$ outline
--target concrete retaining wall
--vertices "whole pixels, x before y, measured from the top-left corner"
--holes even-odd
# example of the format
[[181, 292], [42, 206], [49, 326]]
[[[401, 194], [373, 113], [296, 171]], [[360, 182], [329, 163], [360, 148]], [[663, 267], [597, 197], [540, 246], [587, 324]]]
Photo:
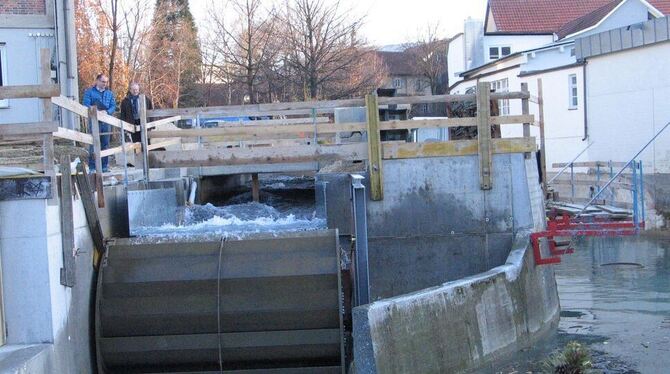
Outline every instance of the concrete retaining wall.
[[0, 253], [2, 257], [2, 286], [7, 336], [7, 344], [0, 348], [0, 373], [89, 373], [93, 370], [89, 336], [91, 288], [93, 273], [92, 259], [93, 247], [81, 200], [73, 200], [75, 246], [78, 250], [76, 260], [76, 282], [73, 288], [60, 285], [60, 270], [63, 265], [60, 225], [60, 213], [58, 199], [49, 202], [45, 200], [17, 200], [0, 202]]
[[543, 200], [537, 177], [537, 167], [534, 159], [525, 160], [523, 154], [494, 155], [493, 162], [493, 190], [483, 192], [479, 187], [478, 161], [476, 156], [384, 161], [385, 200], [368, 203], [368, 225], [370, 260], [371, 293], [378, 301], [353, 309], [355, 370], [360, 373], [440, 373], [472, 370], [493, 359], [524, 347], [555, 329], [559, 314], [559, 304], [553, 269], [547, 266], [536, 267], [529, 244], [529, 233], [544, 226]]

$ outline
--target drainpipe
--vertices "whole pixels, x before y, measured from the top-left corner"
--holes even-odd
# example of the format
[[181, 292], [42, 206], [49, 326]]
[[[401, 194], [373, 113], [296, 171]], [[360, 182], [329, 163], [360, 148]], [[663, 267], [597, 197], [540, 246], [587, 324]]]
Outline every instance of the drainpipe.
[[584, 136], [581, 141], [584, 141], [588, 139], [588, 128], [587, 105], [587, 71], [586, 69], [587, 65], [587, 61], [588, 60], [584, 59], [583, 64], [583, 95], [584, 107], [583, 111], [584, 115]]
[[[77, 69], [76, 64], [76, 44], [74, 27], [74, 4], [73, 0], [56, 0], [54, 3], [54, 23], [56, 39], [56, 66], [59, 83], [63, 95], [74, 100], [78, 100], [78, 89], [76, 73]], [[75, 123], [73, 114], [63, 110], [63, 125], [67, 128], [74, 128]]]

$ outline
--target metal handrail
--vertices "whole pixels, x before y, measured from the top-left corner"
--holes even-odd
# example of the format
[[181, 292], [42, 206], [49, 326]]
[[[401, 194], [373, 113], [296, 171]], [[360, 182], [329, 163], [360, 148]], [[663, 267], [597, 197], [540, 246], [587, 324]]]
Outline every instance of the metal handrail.
[[575, 157], [560, 170], [559, 171], [555, 176], [550, 179], [547, 183], [548, 184], [552, 183], [555, 179], [559, 176], [583, 154], [586, 150], [592, 146], [595, 142], [590, 142], [592, 143], [588, 144], [586, 148], [585, 148]]
[[667, 128], [670, 126], [670, 121], [665, 126], [654, 135], [634, 156], [625, 164], [623, 168], [616, 173], [593, 197], [577, 214], [576, 217], [578, 217], [599, 197], [601, 193], [619, 177], [630, 165], [648, 146], [652, 144], [655, 139]]

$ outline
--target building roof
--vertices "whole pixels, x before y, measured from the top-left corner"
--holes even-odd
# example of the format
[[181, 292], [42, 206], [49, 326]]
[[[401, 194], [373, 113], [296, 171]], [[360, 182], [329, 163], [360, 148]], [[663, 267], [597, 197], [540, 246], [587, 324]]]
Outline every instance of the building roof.
[[[561, 32], [565, 36], [594, 25], [609, 13], [624, 0], [488, 0], [488, 8], [494, 19], [489, 21], [487, 12], [487, 22], [494, 22], [498, 33], [549, 34]], [[650, 0], [645, 1], [664, 14], [670, 14], [670, 0]]]
[[412, 58], [413, 58], [411, 54], [405, 51], [396, 52], [386, 51], [376, 51], [377, 55], [381, 58], [383, 62], [386, 66], [390, 75], [414, 75], [415, 72], [411, 64]]
[[559, 39], [585, 29], [595, 25], [619, 5], [624, 0], [614, 0], [597, 9], [571, 21], [562, 26], [556, 33], [558, 35]]

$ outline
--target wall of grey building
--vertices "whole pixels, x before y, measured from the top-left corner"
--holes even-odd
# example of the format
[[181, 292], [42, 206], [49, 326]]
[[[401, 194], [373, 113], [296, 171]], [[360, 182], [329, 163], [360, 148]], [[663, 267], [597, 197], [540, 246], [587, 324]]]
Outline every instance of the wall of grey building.
[[71, 289], [60, 284], [60, 273], [63, 263], [58, 199], [46, 200], [36, 200], [0, 201], [0, 253], [2, 261], [2, 289], [5, 321], [7, 329], [7, 343], [0, 348], [0, 372], [7, 373], [21, 372], [40, 373], [78, 373], [92, 372], [92, 356], [90, 335], [91, 287], [94, 276], [92, 259], [93, 247], [81, 200], [73, 199], [74, 209], [75, 244], [77, 249], [76, 264], [76, 284]]

